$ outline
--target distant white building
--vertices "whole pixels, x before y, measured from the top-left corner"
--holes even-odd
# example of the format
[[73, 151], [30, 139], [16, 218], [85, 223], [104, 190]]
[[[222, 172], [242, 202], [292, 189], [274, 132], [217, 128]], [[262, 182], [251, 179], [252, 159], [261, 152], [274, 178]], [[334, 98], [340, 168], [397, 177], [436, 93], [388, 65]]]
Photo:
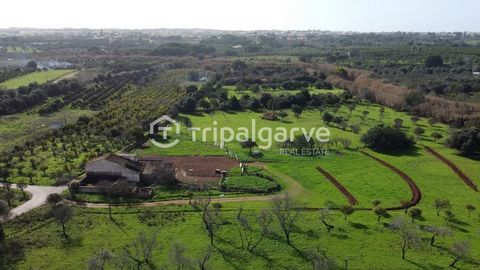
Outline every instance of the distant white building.
[[480, 71], [476, 71], [478, 72], [472, 72], [474, 76], [480, 76]]

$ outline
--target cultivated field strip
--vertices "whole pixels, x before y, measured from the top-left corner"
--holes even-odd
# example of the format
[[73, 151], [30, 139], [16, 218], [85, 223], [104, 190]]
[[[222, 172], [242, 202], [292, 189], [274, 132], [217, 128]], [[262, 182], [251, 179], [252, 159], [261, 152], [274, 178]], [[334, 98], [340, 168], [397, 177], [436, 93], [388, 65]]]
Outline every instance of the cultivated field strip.
[[360, 152], [369, 157], [375, 160], [384, 166], [388, 168], [400, 176], [408, 185], [412, 192], [412, 198], [407, 204], [400, 206], [387, 208], [387, 210], [398, 210], [412, 207], [416, 205], [420, 202], [421, 198], [421, 192], [419, 188], [413, 180], [405, 173], [399, 169], [392, 165], [366, 152], [362, 151], [360, 151]]
[[358, 204], [358, 200], [341, 184], [338, 180], [325, 170], [318, 166], [315, 168], [326, 178], [346, 197], [350, 204], [351, 205], [356, 205]]
[[453, 170], [470, 188], [477, 192], [478, 192], [478, 189], [474, 182], [466, 175], [452, 162], [433, 149], [425, 145], [425, 149], [439, 160], [441, 161]]

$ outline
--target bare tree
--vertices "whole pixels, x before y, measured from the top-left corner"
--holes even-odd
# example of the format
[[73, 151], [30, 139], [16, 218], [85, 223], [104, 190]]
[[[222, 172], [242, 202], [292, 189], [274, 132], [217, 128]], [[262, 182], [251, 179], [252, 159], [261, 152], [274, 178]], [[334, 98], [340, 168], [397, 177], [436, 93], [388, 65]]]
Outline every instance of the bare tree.
[[470, 244], [469, 242], [465, 240], [466, 241], [456, 241], [453, 245], [451, 249], [451, 253], [453, 254], [454, 258], [452, 262], [449, 266], [451, 267], [455, 267], [455, 264], [459, 261], [463, 259], [468, 257], [470, 253]]
[[191, 263], [187, 257], [185, 255], [186, 249], [184, 245], [175, 241], [171, 244], [169, 255], [169, 258], [171, 262], [175, 267], [178, 270], [186, 269], [186, 268], [190, 267]]
[[327, 207], [321, 209], [319, 215], [320, 222], [325, 226], [328, 232], [330, 232], [334, 227], [333, 225], [329, 224], [329, 222], [331, 219], [331, 210]]
[[199, 270], [207, 270], [206, 266], [211, 257], [212, 251], [212, 246], [208, 246], [205, 250], [203, 254], [200, 258], [196, 260], [196, 264], [197, 264]]
[[290, 197], [288, 193], [283, 196], [277, 196], [272, 200], [273, 212], [277, 220], [282, 231], [286, 238], [287, 244], [291, 245], [290, 235], [294, 228], [297, 220], [299, 216], [299, 211], [296, 207], [291, 197]]
[[312, 269], [315, 270], [324, 270], [335, 269], [339, 269], [336, 265], [334, 261], [332, 259], [328, 258], [325, 252], [319, 249], [309, 251], [307, 255], [312, 265]]
[[216, 220], [216, 216], [212, 211], [210, 206], [211, 202], [211, 198], [209, 197], [206, 199], [198, 199], [196, 203], [197, 204], [201, 207], [202, 211], [202, 220], [204, 224], [206, 230], [209, 236], [211, 245], [214, 246], [214, 240], [215, 234], [220, 227], [220, 223]]
[[418, 233], [417, 228], [403, 218], [401, 217], [396, 217], [394, 221], [389, 226], [400, 236], [400, 246], [402, 253], [402, 259], [405, 259], [406, 252], [410, 249], [416, 247], [421, 243], [421, 239]]
[[96, 254], [90, 258], [87, 264], [87, 270], [104, 270], [107, 263], [107, 262], [113, 258], [113, 254], [109, 251], [105, 249], [102, 249]]
[[243, 214], [243, 208], [239, 208], [237, 215], [237, 222], [239, 223], [240, 229], [239, 231], [242, 247], [246, 249], [251, 252], [256, 248], [269, 232], [269, 227], [273, 220], [272, 216], [268, 210], [262, 210], [259, 215], [257, 219], [260, 229], [260, 236], [256, 237], [255, 232], [253, 227], [250, 223], [247, 215]]
[[445, 227], [441, 227], [429, 226], [430, 227], [426, 227], [426, 231], [427, 231], [433, 234], [432, 235], [430, 239], [430, 244], [431, 246], [435, 246], [435, 243], [436, 237], [444, 237], [453, 235], [453, 233], [450, 229]]
[[157, 239], [157, 234], [147, 235], [142, 232], [139, 236], [130, 243], [123, 247], [122, 251], [117, 261], [118, 267], [122, 269], [143, 269], [145, 266], [149, 269], [156, 269], [156, 267], [153, 260], [154, 252], [159, 246]]

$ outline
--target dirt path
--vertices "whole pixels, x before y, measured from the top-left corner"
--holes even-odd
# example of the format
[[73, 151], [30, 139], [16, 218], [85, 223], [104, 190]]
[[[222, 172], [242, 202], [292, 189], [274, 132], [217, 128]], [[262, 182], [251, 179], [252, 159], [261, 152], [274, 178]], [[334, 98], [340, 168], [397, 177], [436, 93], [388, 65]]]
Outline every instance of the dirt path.
[[[11, 213], [9, 218], [13, 218], [17, 216], [21, 215], [45, 204], [48, 196], [55, 193], [61, 193], [68, 188], [65, 186], [54, 187], [52, 186], [42, 186], [28, 185], [24, 190], [32, 194], [32, 196], [30, 200], [11, 210]], [[11, 184], [11, 188], [17, 189], [18, 188], [15, 184]]]
[[366, 152], [362, 151], [360, 151], [360, 152], [369, 157], [375, 160], [384, 166], [388, 168], [400, 176], [408, 185], [412, 192], [412, 198], [409, 202], [408, 204], [400, 206], [387, 208], [387, 210], [399, 210], [412, 207], [416, 205], [420, 202], [421, 198], [421, 192], [419, 188], [413, 180], [405, 173], [399, 169], [388, 163]]
[[474, 182], [466, 175], [452, 162], [433, 149], [427, 146], [424, 146], [426, 150], [439, 160], [445, 164], [453, 170], [470, 188], [477, 192], [478, 192], [478, 189]]
[[341, 184], [338, 180], [329, 173], [320, 167], [318, 166], [315, 168], [323, 175], [344, 195], [352, 206], [358, 204], [358, 200]]
[[[272, 171], [263, 163], [250, 163], [247, 165], [261, 168], [271, 173], [275, 176], [283, 179], [287, 183], [288, 187], [284, 192], [287, 193], [293, 197], [298, 196], [304, 189], [296, 180], [289, 176], [282, 173]], [[170, 200], [153, 202], [135, 203], [126, 204], [112, 205], [112, 207], [120, 207], [125, 206], [137, 208], [150, 207], [166, 205], [188, 205], [191, 201], [188, 199], [178, 199], [176, 200]], [[263, 201], [267, 201], [272, 199], [277, 195], [274, 194], [270, 195], [261, 195], [240, 197], [222, 198], [212, 198], [211, 201], [214, 202], [242, 202]], [[92, 208], [108, 208], [110, 204], [106, 203], [88, 203], [66, 200], [67, 203], [81, 207]]]

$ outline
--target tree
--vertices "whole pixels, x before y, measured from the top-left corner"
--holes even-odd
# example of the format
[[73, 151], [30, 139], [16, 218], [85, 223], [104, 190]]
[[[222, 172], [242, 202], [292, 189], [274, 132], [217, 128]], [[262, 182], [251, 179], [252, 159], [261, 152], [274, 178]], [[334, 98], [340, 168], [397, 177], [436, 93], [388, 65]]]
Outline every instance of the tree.
[[468, 213], [468, 217], [470, 220], [471, 212], [472, 212], [476, 210], [476, 207], [470, 204], [467, 204], [465, 207]]
[[356, 208], [354, 208], [350, 205], [345, 205], [343, 206], [339, 209], [340, 211], [344, 216], [344, 220], [347, 220], [348, 216], [349, 216], [354, 213], [355, 209]]
[[416, 134], [416, 139], [417, 141], [420, 137], [422, 135], [426, 132], [425, 131], [423, 128], [419, 127], [415, 127], [414, 132], [415, 136]]
[[67, 233], [66, 232], [66, 224], [73, 216], [73, 211], [71, 207], [63, 203], [59, 203], [52, 207], [52, 209], [54, 218], [60, 224], [62, 228], [62, 232], [63, 236], [68, 237]]
[[356, 107], [356, 105], [354, 104], [349, 104], [348, 107], [350, 117], [351, 116]]
[[329, 224], [329, 222], [331, 218], [331, 210], [328, 207], [320, 209], [319, 218], [321, 223], [326, 227], [328, 233], [329, 232], [335, 227], [333, 225]]
[[0, 244], [4, 241], [5, 237], [5, 234], [3, 228], [3, 223], [8, 217], [10, 213], [10, 208], [7, 202], [0, 200]]
[[198, 202], [202, 210], [202, 221], [210, 239], [210, 245], [214, 246], [214, 239], [216, 231], [220, 228], [220, 224], [217, 221], [214, 214], [213, 213], [210, 208], [211, 198], [209, 197], [206, 199], [199, 199]]
[[121, 262], [120, 265], [122, 265], [121, 269], [144, 269], [144, 267], [148, 267], [150, 269], [156, 269], [154, 262], [154, 251], [158, 249], [159, 245], [157, 241], [157, 234], [147, 235], [142, 232], [139, 236], [130, 243], [123, 247], [120, 256], [119, 261]]
[[412, 147], [414, 144], [414, 140], [408, 136], [402, 131], [397, 129], [380, 125], [369, 129], [365, 134], [363, 134], [360, 140], [363, 143], [368, 147], [380, 151], [390, 151], [403, 150]]
[[480, 152], [480, 127], [466, 127], [452, 132], [450, 136], [447, 141], [447, 145], [450, 147], [458, 150], [464, 155], [470, 156]]
[[438, 122], [436, 119], [432, 118], [431, 117], [428, 121], [429, 125], [432, 127], [434, 127]]
[[239, 231], [242, 247], [246, 248], [248, 251], [252, 252], [259, 244], [265, 237], [269, 231], [269, 226], [274, 221], [269, 211], [263, 209], [258, 216], [257, 221], [260, 227], [260, 237], [255, 237], [254, 229], [250, 223], [247, 215], [243, 214], [243, 209], [244, 208], [240, 207], [237, 214], [237, 221], [240, 227]]
[[421, 243], [421, 239], [415, 226], [409, 224], [406, 220], [401, 217], [396, 217], [390, 225], [391, 228], [399, 235], [400, 239], [400, 246], [402, 254], [402, 259], [405, 259], [406, 253], [408, 250], [413, 248], [417, 246]]
[[284, 111], [279, 111], [277, 114], [280, 118], [283, 123], [284, 119], [285, 118], [288, 116], [288, 113]]
[[363, 123], [366, 119], [369, 113], [369, 111], [365, 110], [363, 111], [362, 112], [362, 116], [361, 119]]
[[205, 99], [201, 99], [203, 100], [200, 100], [199, 105], [200, 106], [207, 112], [211, 109], [211, 105], [209, 101]]
[[351, 131], [356, 134], [358, 134], [360, 131], [361, 130], [359, 125], [356, 125], [354, 124], [350, 126]]
[[417, 116], [415, 115], [411, 117], [411, 121], [415, 124], [414, 125], [418, 124], [416, 123], [421, 119]]
[[439, 216], [441, 211], [443, 211], [451, 209], [451, 205], [448, 199], [435, 199], [434, 203], [434, 207], [436, 210], [436, 215]]
[[375, 209], [374, 207], [374, 212], [377, 216], [377, 222], [380, 222], [380, 220], [383, 216], [383, 218], [388, 218], [389, 216], [388, 212], [385, 208], [381, 207], [376, 207]]
[[34, 61], [29, 61], [26, 66], [26, 68], [33, 71], [37, 70], [37, 63]]
[[252, 152], [252, 148], [256, 147], [257, 145], [257, 143], [251, 139], [250, 138], [245, 141], [241, 142], [240, 144], [242, 148], [247, 148], [249, 149], [249, 153], [251, 156]]
[[422, 218], [422, 210], [417, 208], [414, 208], [409, 211], [409, 216], [411, 217], [412, 221], [413, 224], [416, 219], [418, 220]]
[[15, 198], [15, 194], [14, 192], [10, 190], [6, 190], [4, 194], [4, 198], [7, 203], [9, 207], [12, 206], [11, 201]]
[[25, 189], [27, 186], [26, 182], [22, 180], [20, 180], [17, 184], [17, 188], [21, 190], [23, 198], [25, 199], [26, 197]]
[[442, 138], [443, 138], [442, 134], [438, 132], [432, 132], [431, 135], [432, 139], [433, 137], [434, 142], [436, 142]]
[[432, 233], [432, 235], [430, 239], [430, 244], [431, 246], [435, 246], [435, 243], [436, 237], [440, 237], [451, 236], [453, 233], [450, 229], [445, 227], [440, 227], [430, 226], [425, 228], [428, 232]]
[[47, 200], [48, 203], [52, 205], [55, 205], [61, 202], [63, 199], [61, 195], [56, 193], [55, 193], [48, 195]]
[[325, 124], [329, 125], [332, 120], [333, 120], [334, 116], [328, 112], [326, 111], [325, 111], [322, 116], [322, 119]]
[[212, 246], [208, 246], [206, 249], [202, 249], [204, 250], [203, 256], [196, 260], [196, 264], [197, 264], [199, 270], [204, 270], [208, 269], [206, 267], [207, 262], [210, 260], [212, 252]]
[[448, 266], [452, 267], [455, 267], [455, 264], [459, 261], [468, 257], [470, 253], [470, 245], [469, 241], [465, 240], [463, 241], [456, 241], [453, 245], [451, 249], [451, 253], [452, 253], [454, 257], [452, 263]]
[[425, 61], [425, 66], [428, 67], [434, 67], [443, 66], [444, 62], [442, 57], [438, 55], [430, 55], [432, 56], [428, 56]]
[[286, 239], [287, 244], [291, 245], [290, 235], [295, 226], [297, 220], [299, 216], [299, 211], [296, 206], [293, 200], [287, 192], [284, 196], [276, 196], [272, 201], [272, 209], [273, 213], [276, 218], [281, 229]]
[[380, 119], [378, 119], [382, 122], [384, 117], [385, 111], [385, 107], [381, 106], [383, 107], [380, 107], [379, 112], [380, 114], [379, 115]]
[[296, 117], [296, 118], [300, 118], [299, 117], [302, 113], [303, 112], [303, 108], [301, 106], [294, 104], [293, 104], [291, 108]]
[[169, 259], [170, 259], [172, 265], [174, 265], [177, 270], [185, 269], [191, 265], [191, 263], [185, 255], [186, 250], [185, 246], [180, 243], [173, 241], [171, 244], [169, 255]]
[[2, 178], [4, 182], [7, 182], [9, 177], [10, 177], [10, 171], [7, 169], [2, 167], [1, 169], [0, 167], [0, 178]]
[[403, 120], [399, 118], [395, 118], [397, 119], [394, 119], [394, 128], [399, 129], [401, 128], [403, 124]]
[[96, 254], [90, 258], [87, 264], [87, 270], [104, 270], [106, 265], [108, 261], [112, 259], [114, 256], [111, 252], [105, 249], [102, 249]]

